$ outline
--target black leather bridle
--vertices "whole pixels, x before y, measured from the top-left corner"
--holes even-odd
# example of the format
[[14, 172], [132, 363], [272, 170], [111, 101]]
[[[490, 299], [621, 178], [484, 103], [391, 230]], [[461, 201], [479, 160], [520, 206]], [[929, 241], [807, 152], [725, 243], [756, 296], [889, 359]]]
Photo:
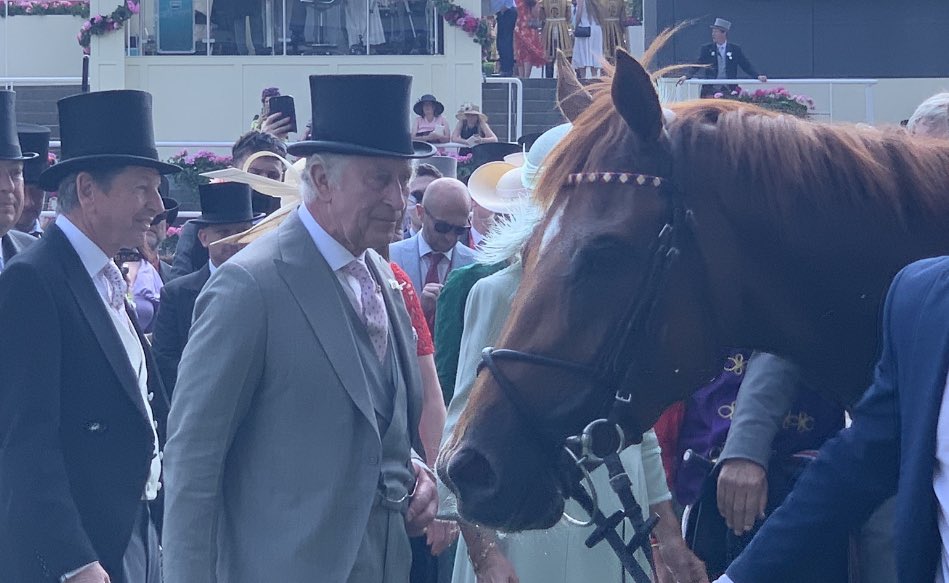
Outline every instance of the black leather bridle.
[[[650, 247], [650, 261], [632, 302], [611, 332], [609, 346], [616, 347], [592, 365], [517, 350], [487, 347], [483, 350], [481, 367], [488, 370], [513, 406], [517, 416], [543, 450], [555, 452], [563, 448], [568, 459], [560, 476], [567, 497], [574, 498], [591, 517], [584, 523], [568, 518], [581, 526], [596, 524], [596, 528], [586, 542], [589, 548], [604, 540], [608, 542], [635, 581], [651, 581], [632, 554], [640, 547], [652, 563], [649, 534], [659, 518], [655, 516], [643, 521], [641, 508], [633, 495], [630, 481], [623, 468], [618, 454], [630, 443], [638, 443], [643, 431], [634, 420], [630, 387], [648, 341], [652, 338], [656, 309], [669, 275], [687, 236], [691, 236], [692, 214], [671, 182], [661, 177], [634, 173], [597, 172], [570, 175], [567, 184], [573, 186], [584, 184], [624, 184], [634, 187], [655, 187], [664, 204], [664, 225]], [[603, 392], [602, 401], [598, 406], [599, 417], [580, 434], [562, 442], [552, 429], [542, 426], [543, 415], [532, 411], [515, 384], [501, 371], [501, 362], [512, 362], [558, 370], [587, 380]], [[588, 472], [602, 463], [606, 465], [612, 486], [625, 509], [607, 517], [599, 510], [596, 493]], [[635, 529], [632, 539], [627, 544], [615, 529], [627, 518]], [[587, 481], [589, 491], [582, 487], [583, 480]]]

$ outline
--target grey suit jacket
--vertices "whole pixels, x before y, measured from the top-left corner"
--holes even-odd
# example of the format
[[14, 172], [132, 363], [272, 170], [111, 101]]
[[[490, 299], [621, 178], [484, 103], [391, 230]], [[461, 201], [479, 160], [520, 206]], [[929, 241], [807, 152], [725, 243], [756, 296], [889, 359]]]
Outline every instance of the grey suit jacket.
[[[400, 266], [411, 279], [413, 285], [419, 294], [424, 287], [425, 273], [423, 273], [422, 265], [419, 254], [419, 244], [418, 240], [421, 236], [421, 232], [405, 240], [390, 244], [389, 248], [390, 260]], [[475, 259], [475, 252], [459, 242], [454, 247], [448, 273], [455, 269], [474, 263]]]
[[0, 252], [2, 252], [3, 266], [5, 267], [14, 256], [23, 251], [30, 245], [39, 239], [27, 234], [12, 229], [0, 238]]
[[[342, 582], [347, 580], [364, 536], [379, 477], [381, 444], [371, 400], [340, 285], [295, 212], [276, 230], [241, 251], [214, 273], [196, 301], [192, 331], [181, 360], [164, 459], [166, 506], [164, 529], [164, 580], [168, 583]], [[409, 423], [416, 451], [422, 451], [417, 435], [422, 393], [411, 323], [389, 267], [375, 252], [368, 252], [367, 263], [379, 278], [408, 391]]]
[[785, 416], [797, 398], [801, 389], [806, 387], [801, 368], [794, 363], [771, 353], [755, 352], [749, 359], [743, 380], [739, 390], [732, 420], [720, 460], [739, 458], [751, 460], [767, 469], [771, 455], [774, 438], [780, 430]]

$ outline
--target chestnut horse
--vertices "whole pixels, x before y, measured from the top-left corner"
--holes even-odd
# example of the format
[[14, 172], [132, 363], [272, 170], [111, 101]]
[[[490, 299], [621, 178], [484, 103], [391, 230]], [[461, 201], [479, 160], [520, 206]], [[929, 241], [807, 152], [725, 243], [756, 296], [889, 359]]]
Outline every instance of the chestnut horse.
[[[497, 359], [495, 372], [482, 369], [463, 414], [438, 463], [439, 474], [457, 496], [459, 514], [473, 521], [510, 531], [551, 527], [562, 515], [565, 487], [554, 469], [563, 440], [600, 416], [619, 384], [632, 395], [624, 426], [641, 435], [668, 405], [682, 399], [715, 375], [721, 348], [735, 346], [771, 351], [797, 361], [840, 402], [853, 404], [868, 385], [879, 344], [878, 316], [889, 283], [900, 268], [915, 260], [949, 253], [949, 145], [912, 138], [901, 131], [816, 123], [725, 100], [704, 100], [674, 104], [664, 113], [649, 75], [635, 59], [620, 51], [611, 77], [589, 88], [594, 97], [562, 144], [548, 157], [536, 195], [547, 211], [524, 251], [524, 276], [498, 346], [551, 360]], [[686, 219], [676, 222], [678, 255], [650, 301], [648, 324], [634, 331], [636, 343], [616, 342], [617, 331], [629, 327], [631, 307], [643, 303], [644, 278], [656, 267], [655, 241], [665, 225], [684, 210]], [[627, 366], [603, 370], [604, 354]], [[617, 173], [635, 173], [622, 183]]]

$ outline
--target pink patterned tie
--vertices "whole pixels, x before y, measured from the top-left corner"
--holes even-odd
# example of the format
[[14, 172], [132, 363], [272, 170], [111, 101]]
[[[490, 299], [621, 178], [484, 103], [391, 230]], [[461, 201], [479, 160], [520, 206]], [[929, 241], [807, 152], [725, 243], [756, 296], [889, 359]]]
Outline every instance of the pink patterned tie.
[[369, 336], [378, 358], [382, 361], [386, 352], [388, 320], [381, 289], [373, 279], [366, 265], [360, 261], [354, 260], [342, 268], [344, 272], [355, 278], [359, 282], [362, 308], [361, 319], [366, 326]]
[[109, 305], [115, 310], [120, 312], [124, 307], [125, 298], [128, 288], [127, 283], [121, 272], [114, 262], [109, 261], [101, 272], [105, 277], [109, 283], [110, 291]]

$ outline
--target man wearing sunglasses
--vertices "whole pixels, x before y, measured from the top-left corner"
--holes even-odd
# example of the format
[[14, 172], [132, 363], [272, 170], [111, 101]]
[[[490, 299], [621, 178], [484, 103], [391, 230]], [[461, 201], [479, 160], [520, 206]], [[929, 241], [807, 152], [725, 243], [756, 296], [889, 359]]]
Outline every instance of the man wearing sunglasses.
[[409, 275], [416, 290], [420, 290], [421, 305], [431, 328], [434, 321], [435, 306], [443, 284], [452, 270], [474, 262], [474, 252], [460, 242], [466, 240], [470, 224], [471, 200], [466, 186], [454, 178], [440, 178], [431, 182], [425, 190], [421, 203], [416, 208], [422, 227], [418, 233], [410, 238], [390, 245], [390, 259], [396, 263]]

